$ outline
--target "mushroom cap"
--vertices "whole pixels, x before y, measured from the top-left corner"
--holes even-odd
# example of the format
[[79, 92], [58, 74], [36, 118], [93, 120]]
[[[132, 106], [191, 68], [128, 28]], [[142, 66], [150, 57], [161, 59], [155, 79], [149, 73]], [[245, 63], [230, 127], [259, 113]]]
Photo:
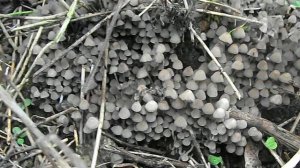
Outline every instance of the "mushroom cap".
[[145, 67], [143, 67], [139, 69], [136, 76], [137, 76], [138, 79], [140, 79], [144, 78], [148, 76], [148, 72]]
[[231, 137], [231, 141], [234, 143], [236, 143], [240, 141], [241, 141], [242, 137], [241, 133], [239, 131], [235, 131]]
[[147, 130], [149, 126], [148, 127], [148, 123], [144, 120], [140, 122], [136, 125], [136, 129], [139, 131], [143, 132]]
[[96, 45], [94, 41], [93, 37], [89, 36], [85, 39], [84, 46], [92, 47]]
[[202, 108], [203, 113], [209, 115], [213, 114], [215, 110], [215, 109], [212, 103], [208, 103], [204, 104], [204, 106]]
[[235, 44], [232, 44], [229, 46], [227, 51], [229, 52], [227, 53], [234, 54], [238, 54], [239, 50], [239, 49], [238, 45], [234, 43]]
[[218, 96], [218, 92], [217, 85], [213, 83], [209, 83], [209, 85], [207, 87], [207, 96], [209, 96], [209, 97], [213, 98]]
[[223, 83], [224, 81], [223, 74], [222, 76], [221, 72], [218, 71], [214, 72], [214, 73], [211, 77], [211, 81], [214, 83]]
[[132, 104], [131, 109], [135, 112], [140, 112], [142, 109], [142, 107], [139, 101], [137, 101]]
[[187, 105], [180, 99], [178, 98], [176, 99], [171, 102], [171, 106], [175, 109], [178, 110], [182, 109]]
[[63, 76], [66, 80], [70, 80], [71, 79], [75, 76], [72, 70], [66, 70]]
[[98, 128], [99, 121], [96, 117], [90, 116], [92, 117], [89, 117], [85, 124], [85, 127], [91, 130], [93, 130], [97, 128]]
[[230, 118], [224, 121], [225, 128], [226, 127], [228, 129], [235, 129], [237, 127], [237, 123], [235, 119], [234, 118]]
[[225, 118], [226, 111], [222, 108], [217, 108], [213, 114], [213, 117], [217, 119], [220, 119]]
[[287, 83], [287, 84], [291, 82], [292, 81], [292, 77], [290, 73], [284, 72], [286, 73], [282, 73], [279, 77], [279, 81], [284, 82], [282, 83]]
[[[188, 77], [193, 75], [194, 73], [193, 68], [191, 66], [187, 66], [189, 67], [184, 68], [183, 73], [182, 71], [183, 76], [187, 76]], [[299, 62], [299, 66], [300, 68], [300, 64]]]
[[143, 63], [152, 61], [152, 58], [150, 54], [149, 53], [145, 53], [141, 56], [140, 61], [140, 62], [144, 62]]
[[184, 92], [179, 95], [179, 98], [184, 101], [189, 102], [194, 102], [195, 101], [195, 97], [192, 91], [190, 90], [185, 90]]
[[236, 60], [236, 62], [235, 60], [231, 66], [232, 69], [239, 70], [243, 70], [244, 69], [244, 65], [243, 62]]
[[234, 153], [236, 150], [236, 145], [232, 143], [231, 144], [227, 144], [226, 147], [226, 151], [229, 153]]
[[244, 120], [237, 120], [237, 128], [239, 129], [243, 129], [247, 128], [247, 122]]
[[173, 30], [175, 31], [171, 32], [171, 35], [170, 42], [174, 44], [179, 44], [181, 41], [180, 37], [177, 31]]
[[200, 69], [196, 71], [193, 76], [193, 80], [196, 81], [203, 81], [207, 78], [205, 72], [202, 70]]
[[237, 39], [241, 39], [245, 38], [246, 35], [244, 29], [241, 27], [237, 27], [236, 29], [235, 27], [235, 31], [234, 29], [232, 33], [233, 38]]
[[272, 54], [271, 53], [270, 60], [275, 63], [281, 63], [282, 61], [282, 52], [280, 50], [275, 50]]
[[161, 100], [158, 104], [158, 109], [164, 111], [166, 111], [170, 109], [170, 107], [167, 101], [165, 100]]
[[163, 69], [159, 72], [158, 77], [161, 81], [166, 81], [171, 79], [172, 77], [172, 76], [171, 72], [167, 69]]
[[225, 134], [227, 130], [224, 124], [222, 123], [221, 123], [217, 125], [217, 128], [218, 134], [223, 135]]
[[143, 116], [139, 113], [135, 113], [132, 118], [133, 121], [137, 123], [141, 122], [142, 120], [143, 122]]
[[127, 65], [128, 64], [126, 64], [122, 62], [122, 64], [121, 62], [118, 66], [118, 72], [121, 73], [125, 73], [125, 72], [129, 71], [129, 69]]
[[166, 48], [164, 44], [159, 43], [157, 46], [156, 51], [158, 53], [162, 53], [166, 52]]
[[195, 109], [191, 111], [191, 117], [195, 119], [200, 118], [201, 117], [201, 113], [199, 109]]
[[267, 61], [263, 60], [259, 61], [259, 63], [257, 64], [257, 68], [260, 70], [264, 70], [264, 71], [268, 70], [268, 65]]
[[125, 107], [121, 108], [122, 109], [118, 112], [120, 113], [118, 114], [120, 119], [124, 119], [124, 120], [129, 118], [131, 115], [131, 114], [128, 108], [126, 107]]
[[251, 48], [247, 53], [247, 55], [254, 57], [258, 57], [258, 50], [255, 48]]
[[228, 110], [228, 109], [230, 105], [229, 103], [230, 103], [228, 99], [226, 98], [221, 98], [220, 100], [216, 102], [215, 106], [217, 107], [215, 108], [223, 108], [224, 110]]
[[226, 32], [224, 33], [223, 34], [219, 36], [219, 40], [220, 40], [226, 43], [231, 44], [233, 43], [232, 37], [231, 37], [230, 33]]
[[173, 63], [172, 67], [174, 68], [172, 69], [179, 70], [183, 69], [183, 65], [181, 61], [179, 60], [175, 60]]
[[276, 70], [273, 70], [269, 75], [270, 78], [274, 80], [278, 80], [281, 75], [280, 76], [280, 71]]
[[47, 77], [55, 77], [57, 74], [56, 70], [51, 68], [50, 68], [47, 73]]
[[114, 135], [121, 135], [123, 131], [123, 128], [121, 126], [117, 125], [115, 126], [113, 126], [110, 128]]
[[175, 126], [182, 128], [186, 128], [187, 126], [187, 122], [185, 117], [181, 116], [177, 116], [174, 122]]
[[222, 50], [220, 45], [218, 44], [214, 45], [214, 46], [211, 50], [211, 51], [215, 57], [220, 58], [222, 55]]
[[192, 107], [190, 108], [197, 109], [201, 109], [202, 108], [204, 104], [202, 100], [198, 99], [194, 99], [196, 100], [190, 105]]
[[193, 80], [188, 80], [188, 82], [186, 84], [186, 88], [192, 90], [197, 90], [198, 88], [198, 84]]
[[169, 87], [168, 86], [164, 92], [164, 96], [168, 98], [177, 99], [178, 95], [175, 89]]
[[279, 94], [275, 95], [274, 95], [270, 97], [270, 102], [276, 105], [281, 105], [283, 101], [283, 99], [281, 95]]
[[156, 101], [153, 100], [149, 101], [147, 104], [146, 102], [145, 109], [149, 112], [153, 112], [157, 111], [158, 107], [158, 105]]
[[131, 137], [132, 135], [132, 130], [131, 130], [127, 128], [123, 130], [122, 133], [122, 137], [127, 139]]

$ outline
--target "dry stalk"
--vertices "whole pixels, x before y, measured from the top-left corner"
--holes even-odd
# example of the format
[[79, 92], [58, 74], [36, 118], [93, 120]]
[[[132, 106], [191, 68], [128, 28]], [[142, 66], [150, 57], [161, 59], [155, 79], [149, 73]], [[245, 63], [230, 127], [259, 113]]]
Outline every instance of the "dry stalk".
[[213, 1], [205, 0], [198, 0], [198, 1], [206, 3], [215, 4], [213, 5], [219, 6], [230, 9], [231, 10], [235, 12], [240, 14], [242, 12], [240, 11], [239, 10], [228, 5]]
[[13, 40], [12, 40], [5, 27], [2, 21], [0, 19], [0, 26], [5, 36], [8, 40], [9, 44], [13, 47], [14, 50], [17, 50], [17, 47]]
[[34, 33], [32, 33], [30, 37], [27, 45], [24, 52], [21, 57], [17, 65], [16, 69], [13, 74], [11, 78], [11, 79], [13, 82], [15, 78], [23, 63], [26, 57], [28, 51], [33, 40]]
[[32, 52], [34, 47], [37, 43], [40, 37], [43, 30], [43, 27], [40, 27], [35, 37], [31, 46], [29, 50], [28, 56], [27, 56], [21, 69], [15, 81], [14, 80], [15, 84], [17, 84], [23, 75], [25, 71], [26, 67], [27, 66], [30, 59], [32, 55]]
[[98, 57], [98, 59], [95, 66], [92, 71], [86, 83], [85, 84], [85, 88], [82, 89], [86, 92], [89, 84], [92, 80], [93, 79], [99, 65], [100, 65], [101, 59], [105, 51], [104, 60], [104, 69], [102, 83], [102, 93], [101, 99], [102, 97], [101, 103], [99, 119], [99, 124], [97, 130], [97, 135], [96, 137], [94, 150], [92, 159], [91, 168], [95, 168], [97, 163], [97, 159], [99, 152], [100, 144], [101, 140], [103, 123], [104, 119], [104, 115], [106, 99], [106, 87], [108, 63], [108, 53], [109, 41], [114, 27], [120, 12], [123, 7], [127, 5], [130, 1], [131, 0], [127, 0], [124, 2], [123, 0], [119, 0], [112, 19], [110, 23], [111, 24], [107, 24], [106, 35], [104, 42], [103, 47], [100, 51]]
[[150, 9], [157, 0], [153, 0], [142, 12], [137, 15], [141, 17], [144, 13]]
[[246, 22], [259, 24], [261, 25], [265, 24], [263, 22], [250, 19], [239, 16], [232, 15], [224, 13], [217, 12], [203, 9], [196, 9], [197, 12], [210, 14], [213, 15], [221, 16], [230, 18], [235, 19], [241, 20]]
[[290, 133], [294, 133], [295, 130], [300, 120], [300, 111], [297, 117], [294, 122], [290, 131]]
[[284, 168], [292, 168], [296, 167], [296, 166], [300, 161], [300, 148], [295, 155], [285, 164], [281, 167]]
[[205, 167], [205, 168], [209, 168], [209, 165], [208, 165], [202, 152], [199, 144], [196, 139], [196, 137], [192, 129], [189, 130], [189, 131], [191, 135], [193, 143], [195, 147], [198, 154], [199, 154], [202, 161]]

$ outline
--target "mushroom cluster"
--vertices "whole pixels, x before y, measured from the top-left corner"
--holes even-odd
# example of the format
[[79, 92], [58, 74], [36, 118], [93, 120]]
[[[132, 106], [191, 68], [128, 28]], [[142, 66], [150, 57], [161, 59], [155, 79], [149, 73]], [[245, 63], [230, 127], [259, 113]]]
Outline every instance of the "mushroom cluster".
[[[259, 105], [268, 108], [283, 104], [287, 105], [291, 103], [290, 96], [279, 92], [285, 90], [295, 94], [297, 88], [292, 83], [300, 83], [298, 72], [300, 68], [300, 47], [298, 41], [300, 31], [299, 26], [300, 11], [292, 10], [288, 18], [269, 16], [267, 14], [281, 11], [271, 11], [269, 2], [264, 2], [259, 11], [250, 11], [248, 17], [253, 19], [253, 13], [258, 14], [258, 19], [267, 23], [259, 26], [254, 24], [225, 17], [220, 21], [214, 20], [208, 23], [208, 28], [199, 30], [199, 33], [223, 68], [224, 71], [228, 74], [242, 96], [240, 100], [236, 97], [234, 90], [222, 74], [217, 64], [205, 54], [185, 53], [175, 52], [179, 44], [185, 44], [189, 30], [174, 24], [173, 18], [168, 17], [168, 10], [157, 9], [149, 10], [140, 15], [140, 11], [132, 8], [142, 8], [146, 6], [142, 1], [132, 0], [121, 12], [114, 28], [110, 42], [108, 55], [109, 59], [105, 112], [104, 129], [125, 140], [130, 143], [157, 141], [161, 139], [172, 138], [173, 144], [169, 147], [175, 152], [187, 153], [192, 145], [192, 141], [189, 130], [193, 130], [212, 154], [220, 151], [219, 144], [226, 144], [227, 152], [242, 155], [248, 137], [259, 142], [262, 138], [262, 133], [254, 127], [248, 128], [246, 121], [230, 118], [230, 110], [238, 110], [255, 115], [260, 115]], [[53, 113], [74, 106], [81, 110], [71, 114], [71, 118], [76, 121], [84, 120], [84, 133], [88, 134], [94, 132], [98, 125], [98, 113], [100, 108], [101, 96], [100, 84], [102, 80], [104, 66], [99, 67], [89, 91], [85, 96], [81, 94], [82, 83], [94, 67], [105, 37], [105, 26], [103, 26], [52, 66], [44, 73], [33, 78], [33, 85], [30, 90], [32, 99], [40, 102], [39, 107], [47, 113]], [[62, 42], [48, 49], [38, 62], [41, 66], [50, 61], [62, 52], [66, 47]], [[64, 128], [64, 134], [74, 130], [74, 126], [66, 116], [62, 116], [57, 120]], [[38, 51], [44, 46], [46, 41], [52, 40], [59, 29], [54, 29], [42, 36], [44, 42], [34, 47]], [[246, 2], [230, 0], [234, 7], [240, 9]], [[199, 24], [206, 14], [197, 14], [193, 20]], [[82, 31], [82, 36], [95, 23], [91, 21]], [[197, 57], [189, 65], [183, 62], [188, 57]], [[196, 42], [191, 47], [202, 50]], [[113, 7], [116, 3], [112, 1], [109, 6]]]

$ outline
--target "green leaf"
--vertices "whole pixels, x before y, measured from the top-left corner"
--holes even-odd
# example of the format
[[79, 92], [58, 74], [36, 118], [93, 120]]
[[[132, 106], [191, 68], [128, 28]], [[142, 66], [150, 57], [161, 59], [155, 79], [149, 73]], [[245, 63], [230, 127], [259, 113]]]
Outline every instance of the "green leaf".
[[31, 105], [32, 105], [32, 100], [27, 98], [23, 100], [25, 101], [23, 102], [25, 107], [27, 107]]
[[296, 7], [300, 7], [300, 0], [296, 0], [292, 2], [291, 5], [295, 6]]
[[221, 156], [219, 156], [209, 155], [208, 157], [208, 161], [213, 165], [215, 166], [219, 164], [223, 164], [223, 161]]
[[19, 11], [21, 12], [16, 12], [8, 14], [8, 15], [13, 16], [17, 16], [29, 14], [33, 13], [33, 11]]
[[19, 138], [18, 137], [17, 142], [19, 145], [23, 145], [25, 141], [23, 138]]
[[267, 148], [271, 150], [275, 150], [277, 147], [278, 146], [275, 138], [273, 137], [269, 137], [264, 144]]
[[14, 127], [12, 130], [12, 131], [15, 135], [18, 134], [19, 134], [21, 135], [18, 136], [21, 138], [23, 138], [27, 136], [25, 132], [24, 133], [20, 134], [21, 132], [22, 132], [22, 129], [19, 127]]
[[19, 127], [13, 127], [12, 132], [15, 134], [19, 134], [21, 132], [21, 128]]

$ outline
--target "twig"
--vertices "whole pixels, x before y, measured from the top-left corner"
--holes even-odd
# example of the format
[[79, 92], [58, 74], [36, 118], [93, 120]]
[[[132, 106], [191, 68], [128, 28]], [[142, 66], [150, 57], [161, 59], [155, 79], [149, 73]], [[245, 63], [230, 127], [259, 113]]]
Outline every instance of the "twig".
[[[84, 95], [83, 88], [85, 81], [85, 65], [82, 65], [81, 72], [81, 83], [80, 81], [81, 85], [80, 96], [80, 101], [83, 101], [84, 99]], [[82, 146], [83, 142], [83, 121], [84, 123], [83, 119], [81, 119], [79, 127], [79, 144], [81, 144]], [[82, 110], [81, 113], [83, 114]]]
[[19, 30], [27, 29], [39, 26], [43, 26], [54, 22], [57, 22], [57, 20], [44, 20], [36, 23], [30, 24], [23, 25], [25, 26], [20, 26], [16, 28], [11, 29], [12, 32]]
[[104, 64], [104, 69], [102, 83], [101, 107], [100, 108], [99, 123], [97, 131], [97, 135], [96, 137], [94, 150], [92, 159], [91, 168], [95, 168], [97, 163], [97, 159], [99, 151], [103, 124], [105, 107], [106, 99], [106, 87], [108, 58], [108, 54], [109, 40], [111, 36], [114, 26], [119, 15], [120, 10], [126, 5], [130, 2], [130, 0], [126, 0], [123, 4], [123, 0], [119, 0], [112, 19], [110, 24], [107, 24], [106, 36], [104, 42], [102, 49], [100, 50], [96, 64], [89, 76], [86, 83], [85, 84], [85, 89], [83, 86], [83, 91], [86, 93], [85, 91], [87, 91], [89, 84], [93, 79], [99, 65], [100, 65], [101, 59], [105, 51]]
[[250, 19], [239, 16], [232, 15], [218, 12], [208, 10], [202, 9], [196, 9], [197, 12], [210, 14], [213, 15], [221, 16], [231, 18], [245, 21], [250, 23], [254, 23], [262, 25], [264, 24], [263, 22]]
[[219, 70], [226, 79], [231, 87], [232, 87], [238, 99], [241, 99], [241, 95], [236, 87], [233, 83], [229, 76], [228, 75], [223, 69], [221, 65], [213, 54], [207, 46], [203, 41], [201, 38], [196, 32], [192, 26], [192, 25], [191, 23], [190, 28], [191, 31], [202, 45], [206, 51], [215, 63], [218, 66]]
[[297, 117], [294, 122], [290, 131], [290, 133], [294, 133], [295, 130], [300, 120], [300, 111]]
[[300, 159], [300, 148], [295, 155], [284, 165], [283, 164], [282, 168], [292, 168], [297, 167], [295, 166], [299, 163]]
[[231, 111], [229, 114], [231, 118], [239, 119], [247, 121], [248, 126], [253, 126], [266, 133], [270, 135], [275, 137], [281, 144], [287, 147], [292, 151], [298, 151], [299, 148], [300, 150], [300, 137], [295, 135], [284, 129], [279, 127], [275, 124], [263, 118], [257, 117], [253, 115], [249, 114], [245, 112], [239, 112]]
[[191, 133], [192, 140], [196, 149], [197, 153], [199, 154], [201, 159], [203, 163], [206, 168], [210, 168], [209, 167], [202, 152], [199, 144], [196, 139], [195, 135], [192, 129], [189, 129], [190, 135]]
[[164, 154], [164, 152], [151, 148], [139, 146], [134, 145], [123, 141], [118, 138], [117, 138], [112, 135], [108, 133], [103, 131], [103, 133], [102, 134], [107, 137], [111, 139], [118, 144], [134, 149], [142, 151], [150, 152], [151, 153], [160, 154], [160, 155]]
[[[274, 150], [270, 149], [268, 149], [269, 151], [275, 159], [280, 166], [283, 166], [285, 164], [283, 160], [281, 158]], [[265, 142], [266, 141], [262, 140], [262, 143], [265, 144]]]
[[221, 6], [222, 7], [227, 8], [235, 12], [240, 14], [242, 12], [240, 11], [239, 10], [228, 5], [213, 1], [205, 0], [199, 0], [197, 1], [208, 3], [213, 4], [217, 6]]
[[[128, 159], [133, 161], [147, 166], [152, 167], [154, 166], [159, 168], [162, 167], [169, 167], [170, 165], [170, 163], [176, 167], [181, 168], [187, 168], [188, 166], [188, 164], [187, 163], [174, 160], [163, 160], [160, 158], [144, 158], [138, 155], [136, 155], [125, 150], [121, 148], [113, 147], [117, 149], [113, 149], [103, 148], [103, 149], [108, 152], [115, 153], [125, 156]], [[164, 158], [163, 156], [162, 158]]]
[[291, 118], [278, 125], [278, 127], [283, 127], [293, 121], [298, 117], [295, 116]]
[[[97, 159], [99, 151], [101, 138], [102, 132], [103, 123], [105, 110], [106, 96], [106, 88], [107, 72], [108, 50], [106, 47], [105, 52], [105, 62], [104, 64], [105, 68], [103, 73], [102, 86], [101, 103], [99, 119], [99, 123], [97, 131], [97, 133], [94, 150], [92, 160], [91, 168], [95, 168], [97, 163]], [[96, 69], [96, 68], [97, 67], [93, 68]]]
[[69, 9], [69, 13], [68, 11], [67, 16], [62, 25], [61, 28], [57, 34], [54, 40], [55, 43], [58, 43], [65, 32], [73, 16], [74, 15], [78, 0], [74, 0], [72, 3], [72, 4]]
[[153, 0], [142, 12], [137, 15], [141, 17], [145, 12], [151, 8], [152, 5], [153, 7], [153, 4], [158, 0]]
[[31, 20], [46, 20], [57, 19], [63, 16], [68, 12], [66, 11], [56, 14], [47, 16], [41, 16], [43, 17], [39, 16], [14, 16], [6, 14], [0, 14], [0, 18], [18, 19]]
[[78, 110], [78, 108], [71, 107], [61, 112], [51, 116], [47, 118], [43, 121], [36, 123], [37, 126], [39, 126], [39, 125], [47, 123], [54, 120], [60, 116], [63, 115], [71, 113]]
[[8, 40], [9, 44], [13, 47], [14, 50], [17, 50], [17, 47], [13, 40], [12, 40], [5, 27], [1, 20], [0, 21], [0, 26], [5, 36]]
[[27, 45], [24, 52], [21, 57], [21, 58], [18, 63], [16, 69], [11, 78], [11, 79], [13, 82], [17, 73], [20, 69], [22, 65], [24, 60], [25, 60], [27, 53], [33, 40], [34, 33], [32, 33], [30, 37]]
[[[63, 0], [59, 0], [59, 1], [68, 11], [70, 8], [70, 6]], [[74, 10], [74, 13], [75, 17], [79, 17], [79, 16]]]

